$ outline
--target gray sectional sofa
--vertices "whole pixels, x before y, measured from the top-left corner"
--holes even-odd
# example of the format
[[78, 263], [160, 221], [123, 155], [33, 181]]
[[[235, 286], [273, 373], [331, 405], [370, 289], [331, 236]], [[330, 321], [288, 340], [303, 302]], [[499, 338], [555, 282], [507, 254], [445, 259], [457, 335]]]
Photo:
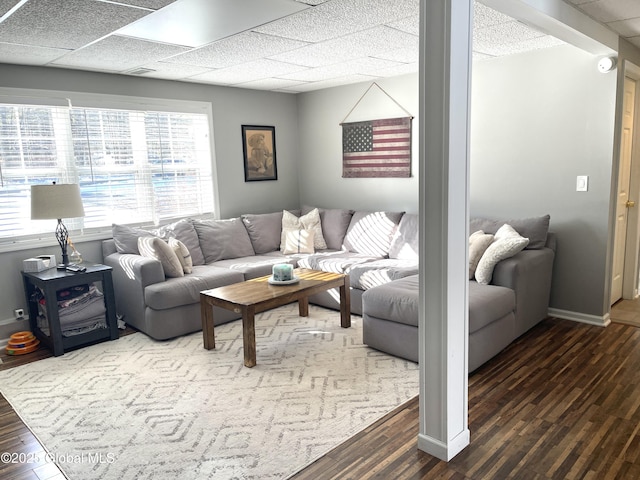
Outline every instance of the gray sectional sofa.
[[[341, 209], [317, 209], [306, 207], [290, 213], [247, 214], [233, 219], [184, 219], [154, 230], [148, 230], [119, 225], [113, 225], [113, 238], [103, 242], [104, 263], [112, 267], [117, 310], [126, 323], [156, 339], [163, 340], [201, 330], [199, 291], [270, 274], [273, 264], [290, 263], [295, 266], [349, 274], [351, 285], [351, 313], [363, 315], [364, 341], [372, 347], [417, 362], [418, 220], [416, 215], [399, 212], [370, 212]], [[470, 285], [470, 359], [474, 364], [485, 361], [503, 348], [519, 334], [547, 316], [553, 254], [552, 236], [538, 229], [536, 235], [544, 237], [523, 251], [496, 265], [492, 285]], [[190, 258], [189, 273], [175, 275], [164, 259], [139, 251], [139, 238], [179, 239]], [[280, 246], [284, 246], [283, 219], [288, 233], [291, 218], [301, 221], [297, 228], [306, 231], [314, 228], [303, 221], [316, 218], [323, 242], [319, 242], [317, 231], [312, 236], [315, 248], [283, 253]], [[339, 309], [337, 292], [329, 291], [309, 299], [313, 304]], [[218, 308], [214, 316], [217, 325], [237, 319], [239, 314]], [[483, 227], [490, 231], [493, 224], [487, 223]]]
[[[487, 284], [480, 283], [474, 279], [469, 279], [469, 372], [475, 370], [547, 316], [556, 243], [555, 235], [548, 231], [549, 216], [518, 220], [497, 221], [477, 218], [471, 220], [470, 230], [495, 234], [504, 223], [508, 223], [530, 240], [527, 247], [510, 257], [499, 261], [493, 269], [491, 282]], [[418, 310], [419, 280], [416, 274], [369, 289], [363, 295], [363, 342], [372, 347], [409, 360], [418, 362]]]

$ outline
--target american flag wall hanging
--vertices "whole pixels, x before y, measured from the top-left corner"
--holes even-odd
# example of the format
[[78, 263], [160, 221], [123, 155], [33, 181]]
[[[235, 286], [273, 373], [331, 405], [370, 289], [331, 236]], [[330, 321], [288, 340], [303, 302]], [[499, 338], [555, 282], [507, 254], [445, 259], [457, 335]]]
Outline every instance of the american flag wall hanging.
[[348, 123], [342, 123], [343, 147], [343, 178], [378, 177], [411, 177], [411, 135], [412, 117], [403, 117]]

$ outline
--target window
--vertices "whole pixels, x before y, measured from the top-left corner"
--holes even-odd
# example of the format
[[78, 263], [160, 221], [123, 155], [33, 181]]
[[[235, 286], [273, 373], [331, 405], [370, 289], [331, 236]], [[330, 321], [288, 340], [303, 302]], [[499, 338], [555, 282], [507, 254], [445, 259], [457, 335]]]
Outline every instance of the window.
[[30, 185], [46, 183], [79, 183], [86, 214], [84, 218], [64, 219], [69, 230], [110, 227], [112, 223], [159, 223], [165, 219], [213, 212], [213, 183], [208, 114], [193, 113], [29, 105], [0, 103], [0, 241], [15, 237], [52, 232], [53, 221], [30, 221]]

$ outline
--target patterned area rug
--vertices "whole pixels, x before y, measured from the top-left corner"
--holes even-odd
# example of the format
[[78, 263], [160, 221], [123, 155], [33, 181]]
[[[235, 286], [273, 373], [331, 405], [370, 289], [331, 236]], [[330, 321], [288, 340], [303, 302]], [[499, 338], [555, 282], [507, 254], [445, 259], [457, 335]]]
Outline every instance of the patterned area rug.
[[280, 479], [287, 478], [419, 392], [418, 365], [373, 350], [362, 344], [362, 318], [353, 315], [351, 329], [339, 327], [339, 312], [311, 306], [309, 318], [299, 317], [295, 303], [256, 316], [257, 366], [251, 369], [243, 367], [242, 329], [240, 320], [216, 328], [216, 350], [203, 350], [201, 332], [161, 343], [140, 333], [0, 372], [0, 390], [71, 480], [105, 479]]

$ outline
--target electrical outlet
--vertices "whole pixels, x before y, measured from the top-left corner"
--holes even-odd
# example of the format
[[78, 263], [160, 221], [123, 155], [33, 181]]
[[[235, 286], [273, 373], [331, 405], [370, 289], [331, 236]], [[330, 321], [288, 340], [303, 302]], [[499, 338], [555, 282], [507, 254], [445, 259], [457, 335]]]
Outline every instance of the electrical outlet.
[[19, 308], [14, 310], [14, 313], [16, 320], [22, 320], [24, 317], [24, 310], [21, 308]]

